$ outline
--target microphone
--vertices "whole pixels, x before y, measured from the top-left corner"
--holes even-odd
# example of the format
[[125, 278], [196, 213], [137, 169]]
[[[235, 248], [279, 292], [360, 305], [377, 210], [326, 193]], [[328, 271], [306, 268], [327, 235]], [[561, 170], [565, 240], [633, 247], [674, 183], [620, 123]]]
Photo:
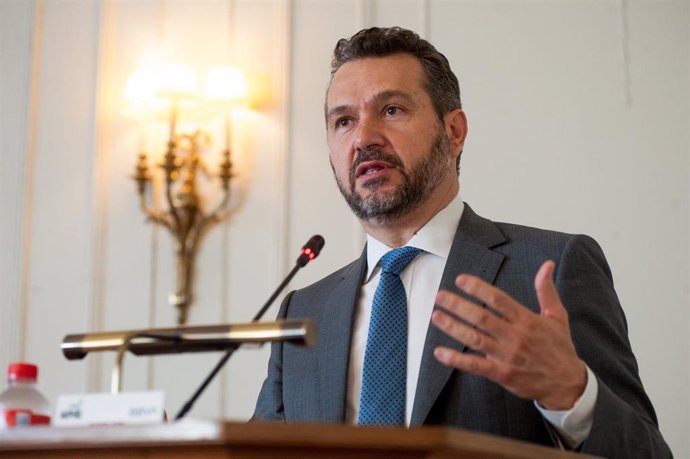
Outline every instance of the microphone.
[[302, 248], [299, 255], [293, 268], [283, 281], [269, 298], [252, 320], [253, 323], [259, 320], [294, 276], [296, 272], [318, 256], [325, 243], [325, 241], [323, 237], [319, 235], [313, 235]]
[[[302, 248], [293, 268], [253, 318], [251, 322], [256, 322], [260, 319], [298, 271], [319, 255], [325, 243], [324, 237], [318, 235], [313, 235]], [[188, 401], [182, 407], [175, 417], [175, 421], [182, 419], [191, 409], [198, 398], [231, 356], [239, 347], [239, 345], [233, 345], [220, 360]]]
[[309, 262], [318, 256], [325, 243], [325, 241], [323, 237], [319, 235], [313, 235], [302, 248], [300, 255], [297, 260], [296, 264], [303, 267]]

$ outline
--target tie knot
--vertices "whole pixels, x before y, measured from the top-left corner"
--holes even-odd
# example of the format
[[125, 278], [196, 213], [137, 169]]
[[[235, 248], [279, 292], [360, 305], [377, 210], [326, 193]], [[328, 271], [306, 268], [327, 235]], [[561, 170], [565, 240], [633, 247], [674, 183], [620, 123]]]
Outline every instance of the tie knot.
[[399, 276], [402, 271], [422, 250], [414, 247], [405, 246], [400, 248], [394, 249], [386, 253], [381, 259], [382, 271], [386, 273], [390, 273]]

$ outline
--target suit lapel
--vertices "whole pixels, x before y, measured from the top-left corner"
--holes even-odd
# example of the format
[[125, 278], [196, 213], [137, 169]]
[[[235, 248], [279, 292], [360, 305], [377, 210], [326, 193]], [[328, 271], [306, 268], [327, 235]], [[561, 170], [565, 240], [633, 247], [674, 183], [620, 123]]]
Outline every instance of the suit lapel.
[[[494, 223], [475, 214], [466, 203], [465, 208], [451, 247], [440, 285], [440, 289], [458, 292], [454, 284], [455, 278], [462, 273], [472, 274], [492, 284], [505, 257], [489, 249], [505, 242], [506, 238]], [[423, 423], [451, 374], [454, 370], [439, 363], [433, 355], [433, 350], [439, 346], [449, 347], [462, 352], [465, 346], [449, 337], [431, 324], [428, 329], [423, 352], [410, 425], [419, 426]]]
[[366, 247], [359, 260], [351, 265], [349, 269], [344, 273], [339, 284], [334, 288], [329, 297], [320, 326], [319, 334], [320, 338], [318, 361], [319, 386], [321, 397], [320, 418], [326, 422], [343, 422], [345, 418], [345, 410], [348, 369], [350, 353], [350, 343], [355, 312], [363, 277], [367, 271]]

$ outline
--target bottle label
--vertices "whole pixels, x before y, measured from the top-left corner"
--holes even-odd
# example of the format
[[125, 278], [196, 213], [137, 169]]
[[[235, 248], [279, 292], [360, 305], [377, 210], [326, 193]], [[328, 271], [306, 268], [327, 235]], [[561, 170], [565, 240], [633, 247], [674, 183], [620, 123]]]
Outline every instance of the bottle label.
[[50, 424], [50, 416], [42, 415], [31, 412], [31, 410], [21, 409], [12, 409], [8, 410], [0, 410], [0, 424], [3, 424], [7, 427], [16, 427], [34, 425], [46, 425]]

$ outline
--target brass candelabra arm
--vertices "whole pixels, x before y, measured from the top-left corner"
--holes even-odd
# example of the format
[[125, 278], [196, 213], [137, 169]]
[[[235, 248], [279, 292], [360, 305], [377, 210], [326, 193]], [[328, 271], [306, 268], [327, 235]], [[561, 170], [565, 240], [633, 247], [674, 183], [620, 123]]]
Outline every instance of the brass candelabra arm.
[[135, 174], [133, 178], [137, 182], [139, 195], [143, 196], [146, 188], [151, 179], [151, 177], [148, 171], [148, 160], [146, 152], [143, 151], [139, 153], [138, 160], [136, 165]]
[[232, 163], [230, 157], [231, 152], [229, 148], [228, 148], [223, 151], [223, 159], [219, 166], [219, 173], [218, 175], [221, 180], [222, 186], [224, 190], [228, 191], [229, 189], [231, 179], [234, 175], [232, 172]]
[[146, 152], [141, 152], [139, 155], [134, 177], [133, 178], [137, 183], [137, 187], [140, 207], [147, 217], [150, 220], [172, 229], [172, 224], [170, 220], [166, 218], [164, 214], [156, 211], [149, 206], [146, 201], [146, 190], [152, 180], [148, 170], [148, 160]]
[[234, 175], [232, 172], [232, 163], [230, 159], [230, 150], [226, 148], [223, 152], [223, 158], [219, 166], [219, 170], [218, 177], [220, 178], [223, 191], [223, 194], [219, 203], [211, 212], [202, 219], [202, 227], [214, 223], [218, 223], [226, 217], [228, 210], [227, 208], [230, 200], [230, 182]]
[[139, 192], [139, 199], [140, 207], [146, 216], [147, 219], [155, 223], [162, 225], [172, 231], [173, 229], [173, 222], [167, 217], [165, 213], [157, 211], [152, 208], [147, 204], [145, 196], [145, 192]]
[[176, 141], [172, 138], [168, 143], [168, 147], [166, 155], [164, 157], [164, 161], [160, 167], [165, 170], [166, 187], [166, 200], [168, 205], [169, 213], [174, 223], [174, 227], [180, 227], [180, 217], [173, 200], [172, 191], [172, 186], [179, 176], [180, 164], [175, 155], [176, 145]]
[[220, 202], [212, 212], [202, 218], [200, 225], [203, 228], [209, 225], [219, 223], [224, 220], [228, 213], [229, 208], [227, 208], [230, 198], [230, 194], [229, 190], [224, 190], [223, 195]]

